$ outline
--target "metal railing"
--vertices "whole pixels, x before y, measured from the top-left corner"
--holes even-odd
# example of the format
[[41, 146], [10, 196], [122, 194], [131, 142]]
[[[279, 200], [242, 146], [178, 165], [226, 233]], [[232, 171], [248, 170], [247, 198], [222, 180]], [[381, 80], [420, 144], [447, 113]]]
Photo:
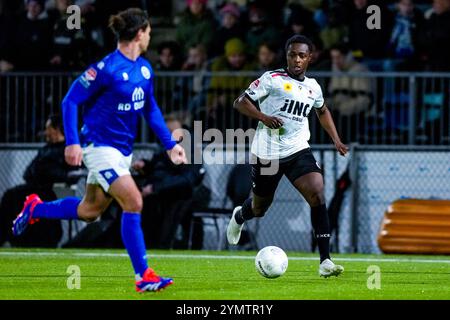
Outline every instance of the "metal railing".
[[[321, 86], [327, 104], [332, 112], [339, 132], [346, 143], [355, 142], [362, 144], [382, 144], [437, 145], [450, 143], [450, 73], [397, 73], [387, 72], [349, 73], [315, 72], [307, 75], [316, 78]], [[253, 80], [260, 76], [262, 72], [222, 72], [214, 73], [205, 72], [158, 72], [154, 78], [156, 98], [164, 114], [175, 112], [180, 114], [189, 126], [196, 120], [202, 121], [203, 129], [214, 128], [221, 130], [228, 128], [241, 128], [245, 129], [256, 126], [255, 122], [241, 115], [233, 109], [232, 102]], [[60, 111], [60, 103], [77, 73], [2, 73], [0, 77], [0, 142], [38, 142], [43, 140], [39, 134], [44, 128], [47, 115]], [[318, 144], [326, 144], [330, 141], [313, 113], [310, 117], [311, 143]], [[154, 142], [154, 138], [142, 119], [138, 129], [138, 142]]]

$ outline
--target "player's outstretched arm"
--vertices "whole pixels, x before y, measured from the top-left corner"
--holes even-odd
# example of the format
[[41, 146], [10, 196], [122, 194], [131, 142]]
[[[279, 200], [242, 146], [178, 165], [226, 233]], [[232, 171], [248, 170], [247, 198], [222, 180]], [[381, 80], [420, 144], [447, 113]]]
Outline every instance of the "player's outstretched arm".
[[345, 156], [348, 151], [348, 147], [344, 144], [341, 141], [336, 129], [331, 113], [328, 109], [326, 105], [323, 105], [323, 107], [319, 109], [316, 109], [316, 112], [319, 119], [321, 125], [326, 131], [330, 136], [334, 143], [337, 150], [340, 154], [340, 155]]
[[241, 113], [253, 119], [258, 120], [262, 122], [268, 127], [272, 129], [276, 129], [282, 127], [283, 123], [282, 119], [274, 116], [270, 116], [265, 114], [258, 110], [252, 101], [245, 96], [245, 94], [240, 95], [234, 102], [234, 108], [238, 110]]

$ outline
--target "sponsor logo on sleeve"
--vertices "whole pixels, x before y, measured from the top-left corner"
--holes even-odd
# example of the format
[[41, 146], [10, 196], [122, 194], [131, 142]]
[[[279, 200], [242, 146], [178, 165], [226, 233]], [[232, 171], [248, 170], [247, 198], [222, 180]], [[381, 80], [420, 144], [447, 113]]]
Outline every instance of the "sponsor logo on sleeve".
[[95, 80], [97, 75], [97, 71], [93, 68], [89, 68], [85, 73], [85, 76], [86, 80], [90, 81], [94, 81]]
[[260, 83], [261, 82], [257, 79], [258, 80], [253, 81], [250, 86], [250, 89], [254, 90], [254, 89], [258, 88], [258, 87]]

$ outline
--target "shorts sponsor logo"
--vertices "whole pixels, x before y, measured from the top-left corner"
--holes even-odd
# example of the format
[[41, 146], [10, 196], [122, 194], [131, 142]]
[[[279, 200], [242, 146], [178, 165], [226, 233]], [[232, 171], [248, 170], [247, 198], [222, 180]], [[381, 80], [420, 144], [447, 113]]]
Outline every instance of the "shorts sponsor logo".
[[118, 174], [116, 173], [114, 169], [107, 169], [105, 170], [99, 171], [99, 172], [108, 183], [110, 185], [118, 178]]

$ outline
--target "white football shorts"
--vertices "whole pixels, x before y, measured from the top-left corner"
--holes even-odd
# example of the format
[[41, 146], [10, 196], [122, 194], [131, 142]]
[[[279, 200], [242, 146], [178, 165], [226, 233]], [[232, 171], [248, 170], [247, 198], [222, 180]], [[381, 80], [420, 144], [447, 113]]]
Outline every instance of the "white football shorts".
[[118, 150], [112, 147], [106, 146], [95, 146], [91, 144], [83, 149], [83, 161], [88, 171], [87, 184], [99, 184], [106, 193], [114, 181], [121, 176], [130, 175], [130, 170], [132, 159], [132, 154], [125, 156]]

